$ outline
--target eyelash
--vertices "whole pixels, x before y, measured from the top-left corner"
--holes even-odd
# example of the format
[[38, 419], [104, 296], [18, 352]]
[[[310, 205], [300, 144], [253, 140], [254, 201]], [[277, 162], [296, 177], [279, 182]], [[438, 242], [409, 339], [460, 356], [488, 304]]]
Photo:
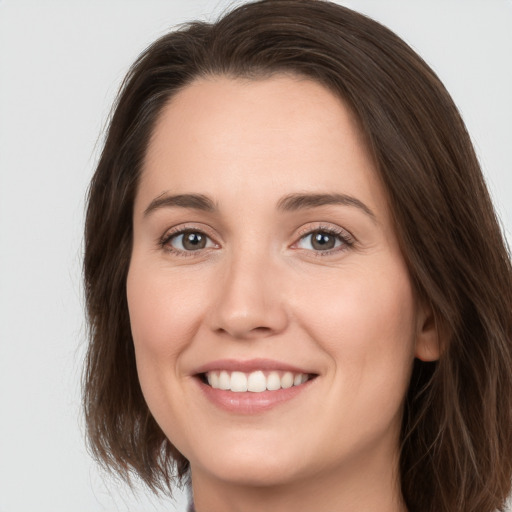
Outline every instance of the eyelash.
[[[317, 257], [322, 257], [345, 251], [354, 246], [356, 242], [355, 238], [347, 231], [343, 229], [330, 226], [319, 225], [314, 227], [309, 227], [301, 231], [298, 235], [298, 240], [291, 246], [296, 250], [303, 250]], [[175, 229], [165, 233], [158, 243], [160, 247], [168, 252], [185, 257], [192, 257], [197, 255], [206, 249], [210, 249], [213, 247], [206, 247], [195, 251], [191, 250], [181, 250], [171, 246], [170, 243], [176, 237], [190, 233], [195, 233], [205, 236], [217, 246], [219, 245], [206, 233], [204, 229], [190, 226]], [[308, 236], [312, 236], [315, 233], [322, 233], [334, 237], [341, 242], [341, 246], [335, 247], [330, 249], [317, 251], [295, 247]]]
[[204, 228], [199, 228], [192, 226], [187, 226], [174, 229], [165, 233], [163, 237], [159, 241], [159, 246], [166, 251], [173, 254], [184, 257], [192, 257], [198, 255], [195, 253], [200, 253], [204, 251], [204, 249], [212, 249], [210, 248], [199, 249], [195, 251], [189, 250], [181, 250], [171, 246], [170, 244], [173, 239], [188, 233], [203, 235], [217, 246], [219, 245], [214, 241], [212, 237], [205, 232]]
[[[299, 233], [297, 242], [292, 245], [296, 246], [307, 237], [311, 236], [315, 233], [322, 233], [336, 238], [341, 242], [341, 246], [326, 250], [317, 250], [319, 251], [304, 249], [315, 257], [323, 257], [346, 251], [354, 246], [356, 242], [355, 238], [347, 231], [343, 229], [331, 226], [318, 225], [313, 228], [309, 227], [306, 228]], [[301, 250], [299, 247], [295, 250]]]

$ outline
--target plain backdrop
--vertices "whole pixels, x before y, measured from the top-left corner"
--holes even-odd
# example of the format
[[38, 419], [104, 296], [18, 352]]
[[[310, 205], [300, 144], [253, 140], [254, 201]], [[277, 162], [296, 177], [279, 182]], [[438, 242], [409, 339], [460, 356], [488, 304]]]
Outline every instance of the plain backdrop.
[[[225, 8], [238, 2], [213, 0], [42, 0], [0, 0], [0, 512], [184, 511], [185, 498], [178, 493], [176, 502], [151, 498], [142, 487], [136, 496], [123, 485], [102, 474], [86, 454], [80, 405], [80, 375], [86, 345], [81, 280], [82, 236], [84, 198], [102, 140], [100, 136], [116, 91], [129, 65], [150, 42], [177, 24], [192, 19], [212, 20]], [[511, 0], [426, 0], [420, 1], [354, 0], [338, 2], [364, 12], [392, 28], [415, 48], [441, 77], [460, 109], [470, 131], [504, 227], [512, 232], [512, 6]]]

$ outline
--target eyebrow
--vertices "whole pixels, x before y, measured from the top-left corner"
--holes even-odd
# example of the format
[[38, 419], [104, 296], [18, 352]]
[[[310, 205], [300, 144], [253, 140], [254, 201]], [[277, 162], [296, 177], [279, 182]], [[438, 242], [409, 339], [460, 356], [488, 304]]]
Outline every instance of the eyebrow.
[[166, 207], [177, 207], [200, 210], [208, 212], [212, 212], [216, 210], [216, 206], [212, 200], [206, 196], [201, 194], [188, 194], [168, 195], [164, 193], [152, 200], [148, 207], [144, 210], [144, 216], [147, 216], [156, 210]]
[[339, 205], [356, 207], [361, 210], [375, 221], [376, 221], [376, 216], [370, 208], [357, 198], [344, 194], [304, 194], [298, 193], [296, 194], [291, 194], [284, 197], [279, 201], [277, 206], [279, 210], [287, 212], [319, 207], [329, 205]]
[[[277, 209], [281, 211], [290, 212], [330, 205], [339, 205], [355, 207], [361, 210], [375, 222], [377, 218], [370, 208], [357, 198], [344, 194], [323, 194], [295, 193], [286, 196], [280, 199], [277, 204]], [[217, 210], [215, 203], [207, 196], [200, 194], [188, 194], [168, 195], [164, 192], [159, 196], [152, 200], [144, 212], [145, 217], [156, 210], [167, 207], [176, 207], [192, 209], [208, 212], [213, 212]]]

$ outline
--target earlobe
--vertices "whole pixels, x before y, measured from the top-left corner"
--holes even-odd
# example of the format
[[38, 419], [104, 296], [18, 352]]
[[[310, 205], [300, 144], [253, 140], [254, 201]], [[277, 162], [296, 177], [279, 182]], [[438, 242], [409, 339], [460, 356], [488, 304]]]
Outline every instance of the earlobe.
[[415, 357], [424, 362], [431, 362], [439, 359], [441, 352], [441, 329], [430, 306], [422, 306], [418, 321], [418, 327], [415, 350]]

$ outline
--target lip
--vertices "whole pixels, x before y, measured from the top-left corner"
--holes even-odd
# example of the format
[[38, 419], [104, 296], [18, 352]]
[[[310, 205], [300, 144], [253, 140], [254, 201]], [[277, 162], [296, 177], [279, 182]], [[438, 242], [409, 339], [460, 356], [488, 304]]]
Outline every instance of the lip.
[[211, 403], [222, 410], [233, 414], [250, 415], [260, 414], [270, 410], [282, 404], [290, 402], [309, 390], [316, 378], [311, 379], [300, 385], [274, 391], [252, 392], [234, 392], [227, 390], [215, 389], [210, 386], [201, 378], [202, 374], [212, 371], [239, 371], [247, 373], [258, 370], [267, 371], [287, 371], [295, 373], [317, 374], [299, 367], [267, 359], [253, 359], [244, 361], [231, 359], [224, 359], [211, 362], [201, 366], [194, 372], [194, 379], [203, 395]]
[[259, 370], [266, 371], [279, 371], [297, 373], [304, 373], [308, 374], [317, 373], [308, 369], [302, 368], [274, 360], [259, 358], [248, 360], [222, 359], [210, 362], [203, 365], [194, 370], [193, 375], [206, 373], [212, 371], [219, 371], [224, 370], [232, 372], [233, 371], [238, 371], [248, 373]]

